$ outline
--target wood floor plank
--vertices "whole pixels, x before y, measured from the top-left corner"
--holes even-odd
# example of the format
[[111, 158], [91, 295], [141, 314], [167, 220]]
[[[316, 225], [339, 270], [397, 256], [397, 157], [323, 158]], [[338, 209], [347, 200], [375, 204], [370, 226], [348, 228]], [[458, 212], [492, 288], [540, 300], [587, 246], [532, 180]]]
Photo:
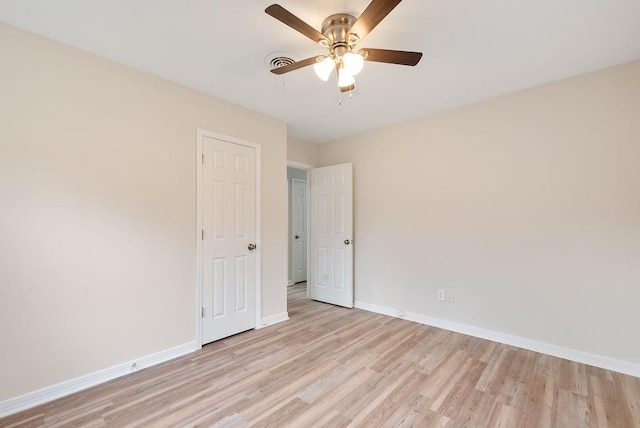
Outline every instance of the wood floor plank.
[[633, 421], [631, 412], [621, 387], [616, 388], [616, 384], [612, 381], [596, 376], [589, 376], [589, 385], [592, 392], [589, 396], [589, 403], [596, 420], [599, 427], [607, 427], [632, 426]]
[[640, 379], [530, 351], [356, 309], [347, 309], [308, 300], [304, 284], [287, 288], [290, 320], [273, 326], [236, 335], [211, 344], [196, 352], [1, 419], [0, 427], [216, 427], [344, 427], [351, 426], [412, 427], [640, 427]]
[[553, 378], [537, 374], [530, 382], [527, 386], [527, 393], [522, 408], [522, 422], [523, 426], [538, 426], [542, 427], [547, 426], [551, 426], [554, 401], [557, 394], [557, 388], [556, 383]]
[[[336, 409], [345, 400], [352, 396], [353, 392], [369, 382], [379, 374], [371, 369], [364, 367], [324, 394], [316, 398], [310, 403], [314, 404], [308, 408], [304, 413], [291, 422], [300, 427], [313, 426], [324, 418], [328, 411], [331, 413], [336, 412], [341, 415]], [[345, 417], [343, 418], [338, 418], [338, 420], [351, 422], [350, 418]]]
[[325, 416], [316, 421], [314, 421], [312, 425], [298, 425], [294, 423], [288, 426], [294, 428], [309, 426], [320, 428], [343, 428], [348, 427], [352, 425], [352, 421], [342, 415], [336, 411], [332, 411]]
[[225, 428], [227, 427], [242, 428], [248, 426], [248, 425], [239, 414], [233, 413], [216, 422], [211, 425], [207, 424], [206, 422], [202, 424], [199, 423], [193, 426], [197, 427]]
[[44, 414], [38, 413], [23, 416], [23, 413], [19, 413], [19, 414], [6, 417], [7, 418], [0, 419], [0, 427], [13, 428], [24, 428], [39, 427], [44, 425]]
[[433, 411], [429, 410], [417, 421], [415, 426], [420, 427], [428, 427], [439, 428], [450, 427], [451, 420], [445, 416]]
[[329, 371], [337, 365], [334, 361], [324, 361], [314, 366], [314, 370], [310, 370], [304, 375], [283, 379], [267, 386], [263, 389], [257, 390], [249, 397], [253, 399], [251, 404], [245, 408], [239, 409], [239, 412], [248, 422], [253, 423], [267, 415], [277, 412], [281, 409], [292, 399], [296, 398], [297, 392], [309, 385], [318, 377]]
[[533, 421], [527, 424], [521, 421], [520, 412], [516, 409], [505, 405], [497, 401], [496, 402], [488, 421], [483, 425], [478, 426], [500, 428], [525, 427], [531, 428], [536, 427], [549, 427], [555, 425], [547, 425], [542, 421]]
[[257, 427], [279, 427], [287, 425], [290, 420], [294, 419], [305, 411], [309, 405], [303, 400], [297, 397], [295, 397], [277, 409], [279, 410], [259, 418], [251, 424]]
[[298, 395], [301, 399], [311, 403], [329, 394], [334, 396], [338, 387], [347, 381], [359, 371], [368, 366], [376, 357], [374, 353], [363, 352], [360, 356], [349, 360], [343, 364], [325, 375], [320, 377], [314, 382], [302, 390]]
[[391, 416], [389, 420], [385, 421], [384, 426], [393, 427], [408, 427], [419, 426], [417, 422], [426, 414], [431, 412], [430, 408], [434, 400], [417, 393], [414, 393], [413, 397], [408, 398], [403, 405]]
[[613, 373], [611, 379], [616, 385], [623, 390], [619, 394], [624, 397], [632, 419], [635, 422], [636, 426], [640, 426], [640, 382], [636, 381], [636, 378], [615, 373]]
[[461, 400], [455, 408], [450, 408], [446, 409], [445, 416], [449, 417], [452, 421], [451, 426], [476, 427], [488, 427], [487, 422], [491, 417], [492, 413], [497, 402], [496, 397], [490, 394], [479, 391], [475, 389], [471, 389]]
[[408, 379], [412, 373], [409, 365], [400, 363], [388, 371], [381, 374], [379, 373], [368, 382], [353, 390], [347, 398], [339, 403], [336, 409], [353, 421], [353, 423], [357, 425], [359, 421], [363, 419], [397, 387]]
[[[490, 402], [488, 411], [490, 412], [496, 397], [491, 394], [481, 392], [473, 387], [482, 373], [486, 366], [486, 363], [480, 361], [469, 359], [467, 368], [460, 377], [456, 377], [452, 387], [447, 394], [443, 393], [437, 397], [431, 409], [453, 420], [465, 420], [470, 419], [470, 415], [464, 415], [464, 410], [470, 407], [477, 411], [478, 404], [486, 401]], [[490, 413], [487, 413], [484, 418], [488, 417]]]
[[435, 400], [432, 406], [432, 410], [437, 411], [440, 406], [461, 377], [463, 376], [473, 362], [465, 351], [456, 351], [429, 376], [429, 380], [427, 384], [420, 393]]
[[[379, 404], [375, 403], [370, 403], [371, 409], [363, 411], [363, 417], [361, 424], [365, 426], [379, 426], [386, 422], [393, 425], [396, 422], [391, 417], [411, 397], [415, 395], [415, 391], [421, 389], [428, 376], [418, 371], [409, 371], [409, 375], [403, 380], [381, 400]], [[358, 418], [354, 418], [354, 422], [359, 422]]]

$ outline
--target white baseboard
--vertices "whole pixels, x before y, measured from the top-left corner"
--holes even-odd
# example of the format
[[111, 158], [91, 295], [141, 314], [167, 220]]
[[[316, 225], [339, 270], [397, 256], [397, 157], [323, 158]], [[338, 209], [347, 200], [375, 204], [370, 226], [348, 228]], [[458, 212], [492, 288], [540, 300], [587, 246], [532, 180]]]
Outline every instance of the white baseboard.
[[589, 365], [629, 375], [640, 378], [640, 364], [630, 362], [600, 355], [563, 347], [491, 330], [445, 320], [411, 312], [405, 312], [402, 317], [399, 310], [356, 300], [355, 307], [364, 310], [403, 319], [468, 335], [549, 355]]
[[150, 367], [197, 350], [196, 342], [194, 341], [123, 363], [54, 385], [19, 396], [0, 401], [0, 418], [53, 400], [71, 394], [125, 375], [144, 368]]
[[296, 284], [295, 283], [293, 280], [288, 280], [288, 286], [292, 286]]
[[260, 328], [265, 327], [272, 325], [289, 320], [288, 313], [289, 312], [285, 312], [281, 313], [262, 318], [262, 320]]

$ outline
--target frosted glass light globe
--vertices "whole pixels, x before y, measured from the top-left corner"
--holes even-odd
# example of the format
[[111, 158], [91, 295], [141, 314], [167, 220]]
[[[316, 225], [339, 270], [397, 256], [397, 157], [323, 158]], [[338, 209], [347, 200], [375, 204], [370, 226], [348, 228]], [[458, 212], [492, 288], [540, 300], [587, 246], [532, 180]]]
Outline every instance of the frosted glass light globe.
[[360, 54], [352, 52], [347, 52], [342, 58], [342, 62], [346, 70], [353, 76], [357, 75], [361, 71], [363, 67], [364, 62], [364, 58]]
[[354, 79], [353, 75], [350, 74], [349, 71], [344, 68], [340, 68], [338, 72], [338, 86], [342, 88], [351, 86], [355, 83], [355, 79]]
[[314, 70], [318, 77], [323, 81], [327, 81], [329, 77], [335, 66], [334, 60], [329, 56], [327, 56], [321, 61], [314, 64]]

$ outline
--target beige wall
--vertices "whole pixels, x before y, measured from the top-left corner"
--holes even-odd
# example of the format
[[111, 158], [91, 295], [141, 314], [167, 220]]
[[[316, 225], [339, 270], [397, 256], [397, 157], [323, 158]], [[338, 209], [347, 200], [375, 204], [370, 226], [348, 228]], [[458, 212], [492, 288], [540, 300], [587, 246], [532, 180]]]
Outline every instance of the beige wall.
[[302, 163], [307, 165], [316, 166], [318, 161], [318, 145], [301, 140], [294, 137], [288, 136], [287, 151], [287, 160]]
[[195, 262], [196, 127], [261, 143], [262, 147], [262, 317], [286, 312], [287, 251], [286, 124], [157, 78], [56, 43], [0, 23], [0, 335], [2, 342], [0, 357], [0, 400], [5, 399], [195, 340], [196, 299]]
[[[620, 66], [321, 145], [319, 149], [320, 165], [354, 162], [355, 261], [356, 300], [409, 311], [640, 364], [640, 342], [637, 337], [640, 295], [640, 61]], [[438, 303], [436, 297], [438, 288], [455, 292], [455, 304]]]

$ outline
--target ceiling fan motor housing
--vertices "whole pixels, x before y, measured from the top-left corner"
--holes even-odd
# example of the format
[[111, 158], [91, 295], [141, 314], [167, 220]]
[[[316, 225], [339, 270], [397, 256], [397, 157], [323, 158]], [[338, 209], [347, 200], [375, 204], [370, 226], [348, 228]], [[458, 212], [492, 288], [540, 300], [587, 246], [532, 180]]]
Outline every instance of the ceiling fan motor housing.
[[327, 46], [335, 56], [339, 57], [345, 54], [349, 49], [349, 31], [356, 21], [355, 17], [349, 14], [341, 14], [333, 14], [325, 19], [322, 25], [322, 34], [331, 42], [330, 46]]

